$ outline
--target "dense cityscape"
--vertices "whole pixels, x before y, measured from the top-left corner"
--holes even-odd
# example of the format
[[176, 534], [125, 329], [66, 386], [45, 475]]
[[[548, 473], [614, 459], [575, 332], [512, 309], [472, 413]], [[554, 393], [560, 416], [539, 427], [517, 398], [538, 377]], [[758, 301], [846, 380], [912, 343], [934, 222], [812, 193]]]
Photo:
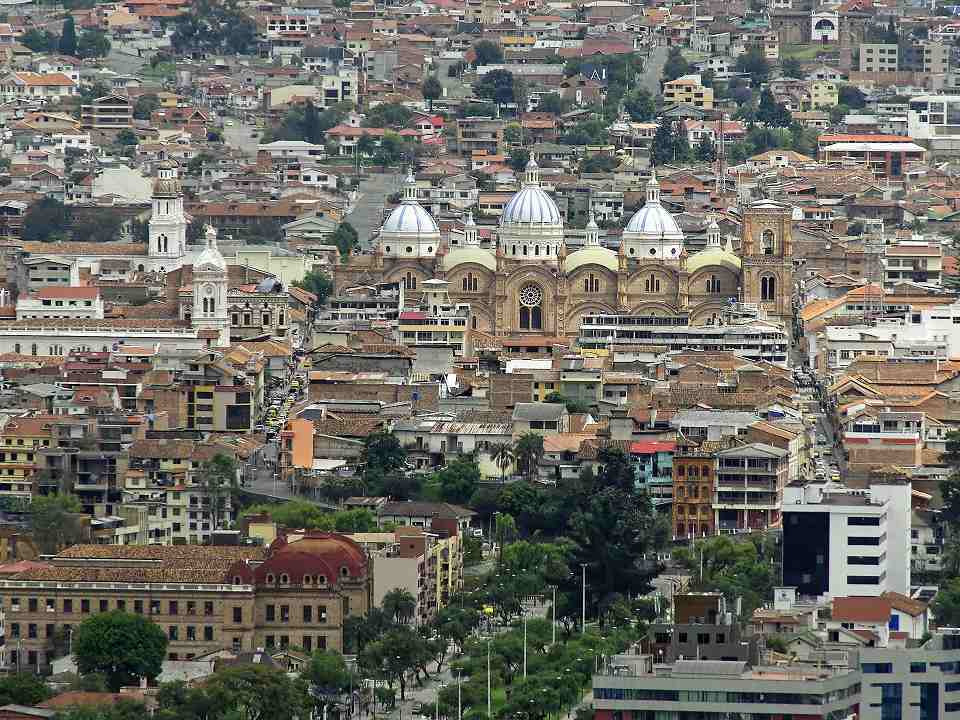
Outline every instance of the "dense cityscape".
[[693, 720], [947, 720], [960, 714], [960, 5], [886, 0], [581, 1], [551, 0], [261, 0], [0, 0], [0, 471], [0, 720]]

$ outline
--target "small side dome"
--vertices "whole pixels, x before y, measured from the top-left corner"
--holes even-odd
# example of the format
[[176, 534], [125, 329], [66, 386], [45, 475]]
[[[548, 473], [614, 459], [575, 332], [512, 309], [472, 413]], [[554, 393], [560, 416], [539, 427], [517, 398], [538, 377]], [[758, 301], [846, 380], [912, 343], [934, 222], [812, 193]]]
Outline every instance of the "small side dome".
[[393, 210], [382, 227], [381, 233], [403, 233], [426, 234], [439, 233], [439, 228], [435, 220], [418, 202], [405, 202]]
[[565, 259], [563, 267], [564, 271], [569, 274], [578, 268], [587, 265], [598, 265], [614, 272], [618, 271], [619, 267], [617, 254], [609, 249], [598, 246], [591, 246], [583, 248], [572, 253]]

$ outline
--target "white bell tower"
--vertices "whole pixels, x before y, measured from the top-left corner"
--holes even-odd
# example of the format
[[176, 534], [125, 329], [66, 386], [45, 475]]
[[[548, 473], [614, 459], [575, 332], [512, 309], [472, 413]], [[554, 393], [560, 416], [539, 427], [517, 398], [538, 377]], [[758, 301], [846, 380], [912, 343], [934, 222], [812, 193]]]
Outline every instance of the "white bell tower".
[[206, 246], [196, 259], [193, 266], [193, 305], [191, 315], [191, 323], [194, 328], [216, 331], [216, 338], [209, 338], [211, 347], [227, 347], [230, 343], [230, 329], [227, 304], [228, 300], [228, 275], [226, 263], [217, 246], [216, 230], [208, 225], [205, 230]]
[[181, 267], [186, 249], [186, 233], [188, 222], [183, 207], [183, 195], [178, 175], [176, 162], [165, 160], [158, 164], [158, 176], [154, 184], [152, 198], [152, 213], [149, 222], [148, 245], [149, 270], [168, 272]]

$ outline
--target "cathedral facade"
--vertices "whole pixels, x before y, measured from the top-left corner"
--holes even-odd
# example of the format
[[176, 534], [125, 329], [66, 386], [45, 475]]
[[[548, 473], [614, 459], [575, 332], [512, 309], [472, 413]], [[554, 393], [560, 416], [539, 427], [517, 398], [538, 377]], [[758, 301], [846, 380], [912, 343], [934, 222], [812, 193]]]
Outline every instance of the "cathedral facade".
[[481, 247], [476, 225], [470, 213], [465, 220], [463, 244], [452, 248], [442, 241], [437, 223], [417, 201], [414, 178], [407, 177], [403, 201], [384, 222], [372, 255], [354, 255], [334, 270], [335, 291], [380, 282], [400, 282], [414, 295], [427, 279], [446, 279], [452, 303], [470, 303], [473, 329], [496, 335], [574, 336], [584, 314], [619, 313], [668, 317], [686, 314], [692, 326], [716, 322], [733, 299], [762, 307], [770, 319], [787, 318], [791, 312], [792, 278], [791, 208], [765, 200], [742, 208], [740, 253], [735, 252], [729, 239], [724, 241], [715, 221], [710, 224], [707, 246], [701, 252], [686, 254], [683, 233], [672, 214], [660, 203], [660, 189], [654, 173], [646, 187], [646, 202], [627, 223], [617, 251], [601, 246], [599, 229], [591, 216], [583, 248], [567, 253], [562, 216], [554, 200], [540, 185], [538, 164], [531, 158], [521, 188], [504, 207], [493, 248]]

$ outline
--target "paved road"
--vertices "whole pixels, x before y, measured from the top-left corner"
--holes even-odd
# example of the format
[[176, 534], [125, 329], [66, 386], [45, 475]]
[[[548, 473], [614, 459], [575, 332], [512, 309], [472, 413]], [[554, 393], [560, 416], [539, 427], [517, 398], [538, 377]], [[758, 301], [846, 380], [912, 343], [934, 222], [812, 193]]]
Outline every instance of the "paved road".
[[662, 45], [654, 47], [645, 64], [643, 74], [639, 84], [646, 89], [654, 96], [659, 95], [661, 91], [660, 84], [663, 68], [666, 62], [668, 55], [668, 49]]
[[399, 190], [402, 180], [401, 176], [395, 173], [385, 174], [371, 172], [368, 178], [362, 181], [359, 189], [360, 195], [356, 201], [351, 212], [346, 218], [357, 231], [362, 248], [369, 248], [371, 233], [379, 227], [381, 213], [386, 197]]
[[260, 140], [258, 135], [253, 137], [252, 133], [256, 130], [255, 125], [245, 124], [235, 119], [229, 119], [233, 124], [224, 126], [223, 130], [224, 140], [227, 145], [238, 150], [248, 157], [256, 157]]

